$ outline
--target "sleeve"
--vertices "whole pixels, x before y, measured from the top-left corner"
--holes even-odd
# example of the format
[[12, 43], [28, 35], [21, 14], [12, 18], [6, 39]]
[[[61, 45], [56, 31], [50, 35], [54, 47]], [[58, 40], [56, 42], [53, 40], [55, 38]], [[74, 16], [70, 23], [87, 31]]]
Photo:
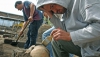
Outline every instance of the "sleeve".
[[43, 12], [37, 9], [36, 9], [38, 12], [41, 20], [42, 19], [44, 18], [43, 13]]
[[24, 5], [26, 8], [30, 8], [30, 4], [33, 3], [29, 1], [25, 1], [24, 4]]
[[94, 4], [90, 7], [86, 8], [85, 13], [86, 11], [86, 17], [85, 21], [87, 22], [91, 22], [88, 26], [83, 28], [76, 31], [70, 32], [71, 37], [73, 42], [75, 45], [79, 45], [85, 43], [92, 42], [93, 41], [100, 40], [100, 3], [95, 3], [97, 4]]
[[28, 21], [28, 19], [24, 11], [23, 12], [24, 21]]
[[61, 21], [60, 20], [59, 18], [58, 20], [58, 16], [57, 18], [54, 14], [52, 17], [53, 18], [48, 19], [50, 20], [51, 23], [52, 21], [52, 25], [53, 24], [55, 28], [60, 28], [64, 30], [66, 30]]

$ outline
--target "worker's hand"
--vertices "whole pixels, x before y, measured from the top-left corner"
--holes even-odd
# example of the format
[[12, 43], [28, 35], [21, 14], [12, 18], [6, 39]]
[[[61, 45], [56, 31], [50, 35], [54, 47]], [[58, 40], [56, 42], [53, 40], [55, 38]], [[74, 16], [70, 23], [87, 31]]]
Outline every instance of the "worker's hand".
[[40, 8], [42, 11], [47, 13], [50, 18], [52, 18], [52, 17], [54, 13], [51, 11], [47, 11], [46, 9], [42, 8]]
[[52, 31], [51, 35], [55, 41], [60, 40], [71, 41], [70, 33], [67, 32], [61, 29], [56, 29]]
[[31, 16], [27, 19], [31, 22], [33, 21], [33, 17]]
[[54, 13], [51, 11], [46, 11], [46, 13], [50, 16], [48, 17], [52, 18]]

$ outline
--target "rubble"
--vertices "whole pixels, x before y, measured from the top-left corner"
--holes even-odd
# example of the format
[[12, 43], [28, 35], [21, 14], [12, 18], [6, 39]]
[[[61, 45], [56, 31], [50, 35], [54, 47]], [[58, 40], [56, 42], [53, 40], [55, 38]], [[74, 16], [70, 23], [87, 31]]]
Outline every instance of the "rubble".
[[[6, 44], [4, 43], [4, 39], [15, 40], [16, 39], [16, 37], [13, 37], [11, 38], [11, 36], [9, 36], [9, 34], [3, 34], [1, 33], [2, 35], [0, 35], [0, 57], [31, 57], [29, 53], [25, 53], [26, 50], [23, 48], [24, 47], [25, 42], [27, 40], [27, 33], [25, 32], [23, 39], [22, 37], [20, 39], [18, 45], [16, 47], [15, 46], [11, 46], [10, 43]], [[40, 43], [43, 41], [41, 40], [42, 34], [45, 30], [49, 29], [52, 26], [44, 24], [40, 28], [39, 30], [39, 33], [38, 33], [38, 39], [37, 39], [37, 43], [39, 42]], [[28, 29], [26, 29], [26, 32]], [[3, 38], [5, 36], [5, 38]], [[3, 36], [3, 35], [5, 35]]]

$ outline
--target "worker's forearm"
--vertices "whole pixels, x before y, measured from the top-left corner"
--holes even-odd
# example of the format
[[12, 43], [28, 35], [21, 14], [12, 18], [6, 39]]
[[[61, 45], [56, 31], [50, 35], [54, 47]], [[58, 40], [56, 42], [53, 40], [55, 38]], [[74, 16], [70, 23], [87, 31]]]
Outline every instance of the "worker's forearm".
[[31, 3], [30, 6], [30, 16], [33, 16], [34, 10], [35, 12], [35, 7], [33, 3]]

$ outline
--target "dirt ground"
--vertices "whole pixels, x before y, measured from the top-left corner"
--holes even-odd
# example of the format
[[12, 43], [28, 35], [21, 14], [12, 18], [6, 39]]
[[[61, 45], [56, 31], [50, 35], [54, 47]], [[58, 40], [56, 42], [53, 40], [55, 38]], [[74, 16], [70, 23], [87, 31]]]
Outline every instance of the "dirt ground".
[[[7, 39], [5, 38], [2, 38], [2, 35], [0, 35], [0, 57], [22, 57], [20, 56], [14, 56], [14, 50], [18, 50], [18, 52], [21, 52], [21, 50], [24, 51], [26, 49], [23, 48], [25, 41], [26, 43], [27, 38], [26, 33], [24, 34], [24, 38], [23, 36], [19, 41], [20, 43], [16, 46], [18, 47], [13, 46], [9, 44], [5, 44], [4, 41], [4, 39]], [[45, 30], [49, 29], [51, 26], [45, 24], [41, 26], [38, 32], [37, 44], [41, 44], [42, 40], [41, 41], [42, 34]], [[16, 40], [13, 38], [11, 38], [11, 39]], [[28, 57], [30, 57], [29, 54]], [[27, 28], [26, 31], [25, 32], [27, 31]], [[9, 38], [10, 39], [9, 37], [6, 38]], [[25, 57], [24, 55], [23, 57]]]
[[[24, 44], [27, 39], [27, 36], [26, 35], [21, 39], [18, 41], [22, 43], [19, 43], [17, 47], [13, 46], [9, 44], [4, 44], [4, 39], [6, 38], [2, 38], [0, 35], [0, 57], [32, 57], [28, 54], [27, 56], [25, 55], [23, 55], [23, 50], [25, 53], [25, 49], [23, 47]], [[39, 30], [38, 35], [37, 44], [41, 44], [42, 40], [41, 41], [42, 33], [51, 27], [51, 26], [46, 25], [42, 25]], [[16, 49], [18, 53], [19, 51], [20, 55], [21, 56], [16, 56], [19, 54], [15, 53], [16, 51]], [[73, 56], [76, 57], [78, 56]]]

